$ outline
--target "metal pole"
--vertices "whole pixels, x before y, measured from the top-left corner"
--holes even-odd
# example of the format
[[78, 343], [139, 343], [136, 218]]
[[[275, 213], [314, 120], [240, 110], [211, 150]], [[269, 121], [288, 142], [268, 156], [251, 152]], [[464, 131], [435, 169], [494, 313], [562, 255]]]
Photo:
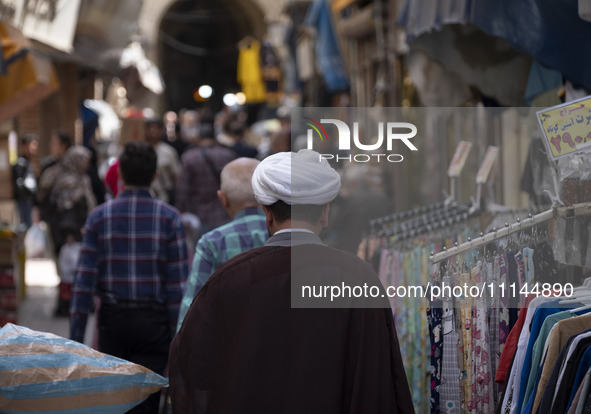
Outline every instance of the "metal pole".
[[524, 219], [500, 229], [496, 229], [491, 232], [448, 249], [444, 249], [444, 251], [431, 255], [430, 259], [433, 264], [437, 263], [448, 258], [465, 252], [474, 249], [518, 231], [540, 224], [551, 219], [555, 216], [554, 210], [550, 209], [529, 218]]

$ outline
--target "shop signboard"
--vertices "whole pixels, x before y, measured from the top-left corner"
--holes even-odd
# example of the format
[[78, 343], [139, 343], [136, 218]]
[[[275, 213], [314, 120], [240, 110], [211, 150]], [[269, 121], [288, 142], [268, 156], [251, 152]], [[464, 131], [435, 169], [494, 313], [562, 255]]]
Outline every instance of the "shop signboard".
[[10, 24], [22, 32], [25, 36], [62, 51], [71, 53], [73, 41], [78, 18], [80, 0], [0, 0], [0, 14], [5, 22]]
[[537, 118], [544, 137], [543, 140], [550, 158], [554, 160], [584, 149], [591, 150], [591, 95], [584, 98], [574, 101], [549, 108], [536, 112]]

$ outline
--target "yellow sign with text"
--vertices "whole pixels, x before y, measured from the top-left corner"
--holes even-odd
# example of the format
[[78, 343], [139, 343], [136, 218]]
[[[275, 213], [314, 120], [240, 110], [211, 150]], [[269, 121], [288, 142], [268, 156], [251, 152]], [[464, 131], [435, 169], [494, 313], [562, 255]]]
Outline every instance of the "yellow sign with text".
[[544, 135], [544, 142], [553, 160], [575, 152], [591, 145], [591, 96], [579, 100], [542, 110], [537, 112], [537, 118]]

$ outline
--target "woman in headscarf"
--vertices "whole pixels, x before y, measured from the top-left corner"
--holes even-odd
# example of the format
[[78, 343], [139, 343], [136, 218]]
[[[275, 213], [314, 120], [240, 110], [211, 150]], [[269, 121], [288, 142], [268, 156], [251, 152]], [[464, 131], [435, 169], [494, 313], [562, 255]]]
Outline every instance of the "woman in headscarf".
[[55, 214], [50, 218], [50, 225], [54, 246], [54, 250], [58, 259], [58, 271], [60, 278], [59, 300], [56, 314], [62, 316], [68, 315], [71, 288], [73, 280], [73, 273], [62, 268], [67, 263], [75, 262], [73, 255], [76, 250], [75, 242], [80, 242], [82, 238], [82, 230], [89, 212], [96, 206], [96, 200], [93, 194], [90, 180], [86, 173], [91, 159], [92, 154], [88, 149], [81, 146], [72, 146], [57, 164], [49, 168], [42, 178], [40, 185], [40, 191], [46, 191], [49, 195], [49, 202]]

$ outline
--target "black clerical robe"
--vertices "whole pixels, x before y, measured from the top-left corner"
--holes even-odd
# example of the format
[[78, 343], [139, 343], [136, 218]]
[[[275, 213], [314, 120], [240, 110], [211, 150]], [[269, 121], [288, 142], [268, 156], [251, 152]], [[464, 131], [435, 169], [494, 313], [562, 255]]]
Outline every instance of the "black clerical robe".
[[306, 271], [329, 273], [332, 280], [338, 280], [342, 274], [350, 282], [350, 275], [374, 284], [379, 284], [377, 276], [367, 264], [351, 254], [327, 247], [314, 234], [302, 234], [298, 237], [283, 233], [270, 238], [265, 246], [248, 251], [228, 261], [215, 272], [193, 302], [180, 329], [171, 346], [169, 359], [170, 391], [174, 414], [205, 413], [281, 413], [314, 414], [349, 413], [354, 414], [391, 413], [414, 413], [413, 406], [390, 308], [326, 308], [304, 309], [291, 307], [291, 273], [301, 265], [292, 261], [292, 253], [305, 258]]

